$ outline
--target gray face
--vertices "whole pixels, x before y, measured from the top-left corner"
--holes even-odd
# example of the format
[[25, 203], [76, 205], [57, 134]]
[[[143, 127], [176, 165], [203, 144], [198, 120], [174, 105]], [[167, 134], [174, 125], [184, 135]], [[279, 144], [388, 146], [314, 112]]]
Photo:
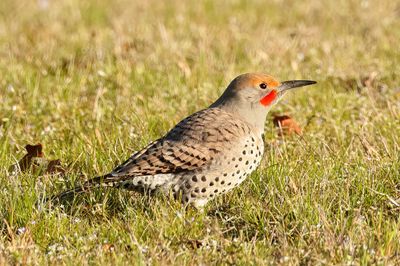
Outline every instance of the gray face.
[[268, 112], [281, 98], [290, 89], [310, 85], [316, 83], [315, 81], [303, 80], [299, 80], [287, 81], [280, 83], [270, 76], [263, 74], [254, 73], [252, 74], [244, 74], [239, 76], [232, 81], [218, 100], [209, 107], [217, 107], [238, 115], [247, 122], [255, 127], [259, 131], [264, 131], [264, 123]]
[[262, 89], [258, 87], [249, 87], [238, 91], [237, 93], [240, 98], [245, 101], [252, 105], [260, 105], [260, 100], [264, 98], [267, 95], [271, 93], [272, 89], [266, 88], [267, 89]]

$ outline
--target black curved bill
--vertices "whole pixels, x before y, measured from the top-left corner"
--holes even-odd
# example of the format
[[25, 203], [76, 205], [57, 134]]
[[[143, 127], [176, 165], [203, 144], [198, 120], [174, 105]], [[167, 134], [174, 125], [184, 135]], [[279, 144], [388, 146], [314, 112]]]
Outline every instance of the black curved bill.
[[286, 81], [282, 82], [280, 86], [278, 88], [280, 92], [281, 92], [294, 88], [306, 86], [312, 85], [317, 83], [316, 81], [308, 80], [289, 80], [291, 81]]

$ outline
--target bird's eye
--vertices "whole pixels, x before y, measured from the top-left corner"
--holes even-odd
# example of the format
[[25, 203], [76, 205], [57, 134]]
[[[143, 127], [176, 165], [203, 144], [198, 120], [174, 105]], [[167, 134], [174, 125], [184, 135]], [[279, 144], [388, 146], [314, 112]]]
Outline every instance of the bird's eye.
[[262, 83], [258, 86], [262, 89], [266, 89], [267, 87], [268, 86], [264, 83]]

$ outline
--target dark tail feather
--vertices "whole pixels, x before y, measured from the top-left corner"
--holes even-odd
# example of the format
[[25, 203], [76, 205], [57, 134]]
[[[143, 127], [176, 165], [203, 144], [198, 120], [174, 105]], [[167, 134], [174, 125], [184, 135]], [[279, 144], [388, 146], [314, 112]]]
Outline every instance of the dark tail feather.
[[84, 183], [84, 184], [63, 192], [57, 195], [52, 196], [45, 199], [45, 202], [52, 201], [61, 201], [65, 199], [74, 197], [75, 195], [83, 193], [89, 190], [89, 189], [101, 187], [110, 187], [114, 186], [115, 182], [116, 181], [110, 178], [111, 179], [108, 178], [113, 176], [111, 174], [107, 174], [107, 175], [96, 177], [89, 180]]

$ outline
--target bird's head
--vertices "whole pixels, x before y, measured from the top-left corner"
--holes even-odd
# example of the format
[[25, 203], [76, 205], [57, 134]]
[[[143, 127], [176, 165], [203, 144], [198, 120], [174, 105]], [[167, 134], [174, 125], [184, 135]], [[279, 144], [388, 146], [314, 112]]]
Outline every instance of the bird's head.
[[280, 82], [271, 76], [259, 73], [246, 73], [238, 76], [232, 81], [221, 96], [211, 107], [219, 107], [226, 110], [240, 115], [253, 124], [262, 125], [263, 126], [266, 115], [273, 105], [277, 103], [288, 90], [295, 88], [311, 85], [316, 83], [315, 81], [307, 80], [293, 80]]
[[243, 74], [235, 78], [229, 85], [226, 90], [225, 96], [229, 96], [240, 99], [242, 101], [247, 102], [253, 105], [260, 105], [267, 108], [278, 102], [287, 91], [294, 88], [315, 84], [315, 81], [307, 80], [293, 80], [280, 82], [271, 76], [259, 73], [249, 73], [247, 74]]

